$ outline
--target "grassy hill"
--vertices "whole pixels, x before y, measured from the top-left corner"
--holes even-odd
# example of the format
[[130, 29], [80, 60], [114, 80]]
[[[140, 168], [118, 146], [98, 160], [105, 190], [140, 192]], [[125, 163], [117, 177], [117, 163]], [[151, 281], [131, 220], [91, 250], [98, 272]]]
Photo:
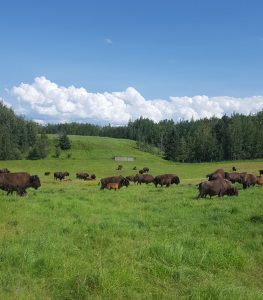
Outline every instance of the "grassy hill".
[[[54, 136], [50, 136], [52, 143], [48, 158], [37, 161], [0, 161], [0, 167], [7, 167], [13, 171], [23, 170], [40, 175], [42, 186], [38, 191], [29, 189], [27, 197], [7, 196], [0, 191], [0, 299], [177, 299], [263, 299], [263, 245], [262, 241], [263, 223], [263, 187], [256, 187], [245, 190], [238, 184], [240, 192], [239, 197], [230, 197], [196, 200], [197, 192], [195, 184], [204, 179], [206, 174], [220, 167], [230, 170], [234, 164], [239, 171], [248, 171], [256, 174], [258, 169], [263, 169], [263, 160], [193, 164], [184, 164], [168, 162], [157, 156], [139, 151], [134, 141], [95, 137], [84, 137], [70, 136], [73, 148], [58, 159], [52, 157], [54, 150]], [[147, 165], [153, 175], [168, 172], [173, 172], [179, 175], [182, 184], [168, 188], [156, 188], [151, 185], [138, 186], [133, 184], [118, 191], [100, 191], [96, 181], [86, 182], [75, 179], [75, 174], [78, 170], [96, 174], [98, 178], [117, 174], [128, 175], [136, 173], [132, 169], [135, 164], [138, 169]], [[53, 176], [44, 176], [44, 171], [69, 170], [71, 180], [60, 182], [54, 181]], [[116, 155], [136, 156], [136, 162], [123, 162], [124, 171], [115, 171], [119, 163], [111, 159]]]
[[[69, 150], [62, 151], [60, 158], [54, 158], [56, 139], [56, 135], [49, 135], [50, 143], [48, 157], [42, 160], [32, 161], [25, 160], [0, 162], [0, 167], [7, 167], [14, 171], [18, 171], [25, 170], [31, 173], [35, 173], [42, 177], [45, 170], [53, 172], [61, 170], [68, 170], [70, 173], [70, 178], [74, 180], [76, 171], [85, 171], [96, 174], [98, 178], [108, 176], [121, 174], [127, 176], [135, 173], [144, 166], [149, 166], [151, 174], [155, 175], [166, 172], [179, 174], [180, 179], [186, 182], [197, 182], [202, 179], [205, 179], [205, 175], [213, 171], [218, 168], [223, 168], [227, 171], [231, 171], [233, 164], [237, 167], [238, 171], [246, 171], [258, 175], [258, 170], [263, 168], [263, 160], [232, 161], [211, 163], [178, 163], [167, 161], [156, 155], [141, 151], [136, 146], [136, 142], [124, 139], [116, 139], [105, 137], [69, 136], [73, 147]], [[133, 162], [118, 162], [111, 159], [115, 156], [132, 156], [137, 159]], [[123, 164], [123, 171], [116, 171], [117, 164]], [[133, 166], [137, 166], [137, 171], [132, 170]]]

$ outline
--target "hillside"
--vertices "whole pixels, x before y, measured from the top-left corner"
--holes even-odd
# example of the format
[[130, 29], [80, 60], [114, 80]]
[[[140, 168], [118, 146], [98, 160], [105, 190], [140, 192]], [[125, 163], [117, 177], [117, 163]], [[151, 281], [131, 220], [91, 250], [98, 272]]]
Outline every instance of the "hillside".
[[[0, 167], [7, 167], [14, 171], [18, 171], [25, 170], [42, 176], [45, 171], [54, 172], [60, 170], [66, 170], [70, 172], [70, 178], [73, 179], [77, 171], [86, 171], [89, 173], [95, 173], [98, 177], [111, 176], [116, 174], [129, 175], [135, 174], [141, 167], [148, 166], [151, 174], [156, 175], [162, 173], [177, 173], [181, 179], [186, 182], [196, 182], [205, 178], [206, 174], [212, 172], [214, 169], [223, 167], [227, 171], [231, 171], [232, 166], [235, 165], [239, 171], [247, 171], [257, 175], [259, 169], [263, 169], [263, 160], [232, 161], [208, 163], [177, 163], [165, 160], [160, 156], [145, 152], [138, 149], [135, 141], [124, 139], [119, 139], [104, 137], [69, 136], [72, 144], [72, 148], [61, 152], [60, 158], [54, 158], [56, 138], [56, 135], [49, 135], [50, 142], [49, 153], [46, 159], [34, 161], [23, 160], [13, 161], [6, 161], [1, 163]], [[132, 156], [137, 158], [134, 162], [117, 162], [111, 158], [115, 156]], [[117, 164], [123, 164], [123, 171], [116, 171]], [[137, 167], [137, 171], [131, 170], [135, 166]]]

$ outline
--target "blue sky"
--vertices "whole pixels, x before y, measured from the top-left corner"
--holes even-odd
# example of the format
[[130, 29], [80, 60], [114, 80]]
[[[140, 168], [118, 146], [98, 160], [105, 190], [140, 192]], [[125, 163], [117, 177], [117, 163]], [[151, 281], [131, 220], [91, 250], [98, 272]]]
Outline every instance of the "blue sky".
[[[0, 98], [11, 104], [16, 111], [30, 118], [48, 121], [71, 121], [79, 117], [69, 102], [70, 107], [67, 112], [60, 111], [45, 113], [36, 106], [36, 92], [26, 95], [29, 88], [33, 86], [40, 94], [44, 88], [35, 83], [35, 79], [44, 76], [46, 81], [57, 85], [58, 91], [73, 85], [77, 90], [82, 86], [89, 94], [80, 100], [83, 106], [86, 101], [89, 105], [92, 97], [100, 110], [100, 98], [95, 98], [98, 94], [106, 98], [105, 106], [110, 105], [113, 112], [116, 104], [120, 114], [127, 112], [126, 119], [138, 117], [134, 112], [136, 107], [130, 108], [133, 97], [143, 97], [147, 118], [152, 116], [148, 103], [161, 112], [152, 119], [157, 120], [168, 117], [176, 119], [185, 118], [192, 114], [181, 115], [174, 112], [166, 113], [153, 100], [161, 99], [166, 103], [178, 97], [180, 101], [186, 96], [195, 101], [195, 96], [205, 95], [208, 102], [216, 100], [221, 109], [219, 116], [228, 111], [221, 104], [224, 96], [233, 101], [252, 101], [250, 97], [257, 96], [257, 108], [261, 109], [263, 90], [263, 1], [256, 0], [244, 1], [186, 0], [177, 1], [165, 0], [101, 1], [67, 0], [27, 1], [10, 0], [0, 4]], [[87, 111], [79, 118], [83, 121], [108, 122], [119, 123], [104, 112], [98, 116]], [[38, 106], [56, 105], [56, 98], [51, 105], [49, 90], [45, 91]], [[113, 92], [124, 93], [121, 103], [112, 100], [105, 93], [112, 95]], [[210, 115], [198, 111], [196, 118]], [[134, 93], [126, 92], [129, 87], [134, 88]], [[20, 87], [20, 91], [14, 92], [14, 87]], [[65, 101], [73, 96], [67, 94]], [[21, 87], [22, 82], [29, 85]], [[169, 109], [175, 110], [176, 104]], [[195, 106], [189, 107], [196, 112]], [[247, 113], [244, 109], [239, 112]], [[74, 98], [73, 104], [78, 101]], [[126, 106], [120, 111], [122, 105]]]

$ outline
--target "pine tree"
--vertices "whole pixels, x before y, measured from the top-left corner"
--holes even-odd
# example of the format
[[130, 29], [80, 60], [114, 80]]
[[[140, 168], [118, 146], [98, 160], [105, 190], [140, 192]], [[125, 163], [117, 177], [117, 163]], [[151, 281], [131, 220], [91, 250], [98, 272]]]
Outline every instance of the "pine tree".
[[64, 133], [60, 133], [58, 137], [58, 144], [62, 151], [63, 150], [67, 150], [71, 148], [71, 144], [69, 139], [66, 133], [62, 132]]

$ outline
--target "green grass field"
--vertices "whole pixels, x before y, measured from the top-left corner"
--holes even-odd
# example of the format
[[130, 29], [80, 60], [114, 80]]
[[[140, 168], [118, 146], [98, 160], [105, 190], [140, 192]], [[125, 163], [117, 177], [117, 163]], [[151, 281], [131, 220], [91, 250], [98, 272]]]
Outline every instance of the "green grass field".
[[[137, 150], [134, 141], [95, 137], [72, 137], [72, 149], [62, 154], [60, 159], [53, 158], [54, 149], [52, 145], [48, 159], [36, 161], [0, 161], [0, 167], [6, 167], [13, 171], [26, 171], [40, 176], [42, 186], [36, 191], [29, 188], [27, 197], [7, 196], [0, 191], [0, 299], [254, 299], [263, 299], [263, 187], [256, 187], [244, 190], [239, 185], [240, 193], [239, 197], [230, 197], [196, 200], [197, 192], [195, 184], [205, 179], [205, 175], [220, 167], [229, 172], [234, 164], [239, 171], [246, 171], [257, 174], [258, 170], [263, 168], [263, 160], [192, 164], [182, 164], [165, 161], [160, 157]], [[118, 191], [99, 190], [98, 182], [99, 178], [118, 174], [127, 175], [136, 174], [132, 169], [136, 165], [137, 169], [148, 166], [152, 175], [174, 172], [181, 178], [181, 185], [165, 188], [156, 188], [151, 185], [138, 186], [133, 184]], [[71, 180], [56, 183], [52, 176], [43, 176], [45, 171], [52, 171], [69, 170]], [[118, 155], [128, 155], [137, 157], [135, 162], [123, 162], [124, 170], [120, 171], [115, 170], [118, 163], [110, 158]], [[98, 180], [86, 182], [75, 179], [76, 171], [86, 171], [97, 175]], [[71, 157], [67, 158], [69, 152]]]

